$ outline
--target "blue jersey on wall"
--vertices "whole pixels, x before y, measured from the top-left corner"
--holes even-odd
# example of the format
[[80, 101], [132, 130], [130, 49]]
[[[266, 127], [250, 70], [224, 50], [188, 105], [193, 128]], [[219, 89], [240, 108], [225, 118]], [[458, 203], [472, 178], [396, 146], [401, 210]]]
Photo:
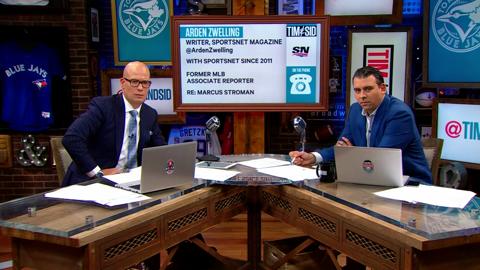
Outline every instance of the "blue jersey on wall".
[[7, 123], [9, 128], [19, 131], [39, 131], [47, 129], [53, 122], [51, 94], [52, 92], [52, 80], [53, 76], [59, 76], [64, 77], [64, 73], [57, 52], [43, 43], [39, 43], [28, 48], [22, 46], [16, 42], [5, 42], [0, 45], [0, 86], [2, 97], [1, 116], [1, 120]]

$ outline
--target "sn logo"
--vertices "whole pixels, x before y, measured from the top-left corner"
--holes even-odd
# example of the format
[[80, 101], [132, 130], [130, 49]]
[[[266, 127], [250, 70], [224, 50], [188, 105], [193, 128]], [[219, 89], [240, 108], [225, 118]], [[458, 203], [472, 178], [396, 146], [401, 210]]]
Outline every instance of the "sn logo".
[[291, 76], [290, 77], [289, 79], [292, 84], [290, 90], [290, 94], [295, 95], [307, 95], [311, 94], [311, 90], [310, 83], [312, 81], [312, 77], [310, 75], [306, 74], [295, 74]]
[[293, 46], [292, 53], [293, 55], [301, 57], [305, 57], [308, 56], [309, 51], [309, 47], [307, 46], [295, 46], [294, 48]]

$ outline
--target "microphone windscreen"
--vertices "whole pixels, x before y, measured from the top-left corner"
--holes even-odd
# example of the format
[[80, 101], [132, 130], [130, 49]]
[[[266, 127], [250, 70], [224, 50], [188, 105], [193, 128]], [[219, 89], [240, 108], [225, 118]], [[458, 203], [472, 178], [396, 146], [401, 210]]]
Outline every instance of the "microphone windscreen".
[[220, 121], [218, 117], [216, 116], [212, 116], [211, 118], [207, 120], [206, 124], [206, 128], [210, 131], [212, 132], [217, 130], [220, 126]]
[[302, 117], [298, 116], [296, 116], [293, 120], [293, 125], [296, 132], [301, 133], [305, 131], [306, 127], [306, 123]]

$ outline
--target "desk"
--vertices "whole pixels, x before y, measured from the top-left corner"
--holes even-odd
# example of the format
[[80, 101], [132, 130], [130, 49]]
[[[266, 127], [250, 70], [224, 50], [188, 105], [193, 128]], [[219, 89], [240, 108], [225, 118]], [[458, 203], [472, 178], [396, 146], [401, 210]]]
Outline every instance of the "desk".
[[[58, 201], [44, 198], [41, 194], [0, 204], [0, 225], [2, 233], [12, 237], [14, 266], [18, 268], [26, 266], [39, 269], [121, 269], [137, 263], [157, 253], [197, 234], [248, 209], [248, 263], [243, 269], [260, 269], [264, 267], [260, 262], [260, 210], [303, 230], [306, 234], [331, 247], [347, 254], [353, 258], [376, 269], [478, 269], [480, 262], [480, 230], [479, 199], [475, 198], [462, 210], [404, 203], [375, 196], [374, 192], [382, 189], [378, 187], [336, 183], [321, 183], [317, 180], [292, 183], [281, 179], [274, 186], [262, 184], [260, 179], [269, 180], [265, 175], [257, 175], [247, 168], [237, 165], [231, 169], [243, 171], [236, 178], [221, 185], [201, 180], [194, 180], [191, 185], [172, 190], [151, 194], [152, 199], [141, 204], [125, 206], [118, 209], [107, 209], [92, 205]], [[85, 215], [92, 215], [97, 224], [92, 228], [85, 224]], [[29, 217], [26, 213], [29, 206], [37, 206], [36, 216]], [[233, 156], [237, 159], [259, 158], [267, 155]]]
[[300, 229], [313, 238], [331, 247], [344, 253], [358, 261], [375, 269], [480, 269], [480, 222], [479, 207], [480, 199], [476, 196], [463, 210], [427, 205], [414, 204], [391, 200], [376, 196], [372, 193], [386, 188], [342, 183], [319, 183], [319, 181], [306, 181], [295, 186], [268, 187], [262, 189], [262, 210]]
[[[123, 269], [147, 259], [161, 250], [175, 245], [214, 225], [227, 220], [245, 210], [246, 192], [243, 188], [221, 187], [211, 187], [200, 181], [195, 185], [148, 195], [153, 198], [142, 205], [133, 205], [116, 209], [108, 209], [93, 205], [68, 202], [62, 202], [44, 198], [41, 194], [5, 203], [0, 205], [1, 222], [0, 222], [2, 234], [12, 237], [13, 261], [16, 269], [27, 266], [37, 269]], [[96, 221], [96, 226], [92, 228], [85, 224], [86, 215], [92, 215]], [[28, 217], [26, 208], [33, 205], [37, 207], [36, 216]]]

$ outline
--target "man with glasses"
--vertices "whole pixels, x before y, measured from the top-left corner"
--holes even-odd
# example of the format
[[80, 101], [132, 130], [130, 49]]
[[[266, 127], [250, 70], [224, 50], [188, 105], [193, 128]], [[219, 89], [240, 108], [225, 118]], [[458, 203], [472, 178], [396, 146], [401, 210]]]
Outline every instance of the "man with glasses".
[[[402, 101], [387, 94], [385, 83], [380, 71], [370, 66], [366, 66], [356, 70], [353, 76], [354, 95], [357, 102], [351, 105], [344, 129], [337, 142], [336, 146], [358, 146], [396, 148], [402, 149], [403, 174], [411, 176], [428, 183], [432, 183], [432, 177], [425, 156], [412, 110]], [[295, 151], [289, 152], [294, 164], [306, 166], [316, 163], [329, 162], [334, 159], [334, 152], [333, 147], [323, 148], [310, 153]]]
[[144, 147], [158, 146], [166, 144], [157, 123], [157, 112], [148, 105], [144, 104], [151, 84], [150, 77], [150, 72], [147, 66], [141, 62], [130, 62], [124, 67], [123, 76], [120, 80], [121, 86], [121, 92], [117, 95], [97, 97], [93, 98], [86, 112], [79, 116], [68, 129], [63, 138], [63, 144], [73, 160], [67, 171], [63, 180], [63, 187], [91, 179], [97, 176], [116, 174], [128, 169], [134, 168], [141, 165], [141, 154]]

